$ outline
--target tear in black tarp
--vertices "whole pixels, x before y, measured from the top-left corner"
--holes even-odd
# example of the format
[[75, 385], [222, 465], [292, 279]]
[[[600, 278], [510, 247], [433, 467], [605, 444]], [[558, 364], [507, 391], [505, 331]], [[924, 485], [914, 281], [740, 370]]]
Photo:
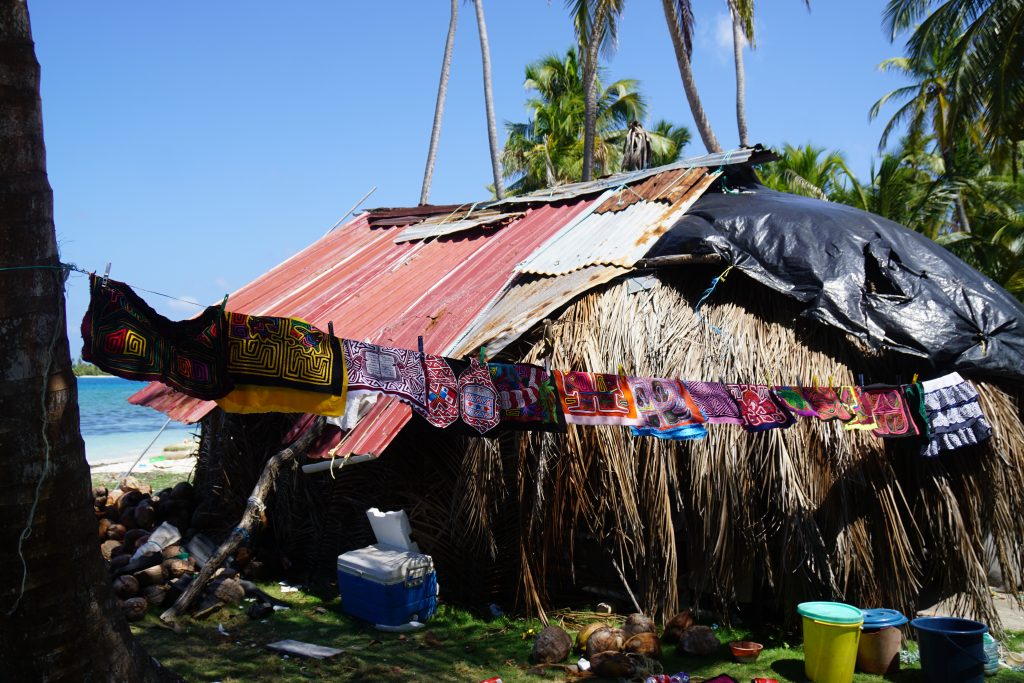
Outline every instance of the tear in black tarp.
[[976, 375], [1024, 383], [1024, 306], [1009, 293], [928, 238], [887, 219], [841, 204], [778, 192], [753, 183], [739, 191], [723, 192], [712, 187], [650, 251], [648, 257], [693, 253], [717, 253], [756, 280], [808, 305], [802, 314], [853, 334], [873, 344], [929, 359], [937, 371], [960, 370]]

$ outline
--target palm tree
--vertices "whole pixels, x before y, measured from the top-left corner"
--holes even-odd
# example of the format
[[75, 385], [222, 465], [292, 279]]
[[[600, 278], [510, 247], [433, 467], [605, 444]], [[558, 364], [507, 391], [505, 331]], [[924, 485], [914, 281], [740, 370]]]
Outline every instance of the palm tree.
[[693, 14], [691, 0], [661, 0], [685, 93], [699, 134], [708, 152], [713, 153], [721, 152], [722, 150], [714, 134], [700, 100], [694, 79], [690, 59], [692, 51]]
[[[728, 7], [732, 25], [734, 60], [736, 77], [736, 101], [737, 123], [740, 143], [740, 147], [749, 147], [748, 130], [745, 108], [745, 71], [742, 52], [744, 44], [748, 44], [753, 49], [755, 45], [754, 24], [754, 0], [727, 0]], [[810, 11], [810, 0], [804, 0], [806, 7]]]
[[46, 173], [39, 82], [39, 66], [34, 53], [26, 0], [0, 0], [0, 123], [4, 151], [0, 158], [0, 234], [5, 237], [0, 248], [0, 306], [5, 322], [0, 328], [0, 446], [5, 466], [0, 493], [0, 657], [5, 681], [158, 680], [157, 667], [130, 635], [126, 621], [117, 607], [97, 545], [89, 476], [80, 432], [76, 381], [72, 372], [65, 321], [64, 278], [55, 237], [52, 194]]
[[1024, 4], [1019, 0], [889, 0], [884, 15], [884, 22], [893, 39], [904, 31], [912, 30], [907, 46], [909, 58], [923, 62], [937, 51], [949, 51], [949, 82], [957, 104], [957, 117], [964, 122], [981, 121], [986, 140], [997, 154], [1016, 153], [1016, 142], [1024, 139], [1024, 69], [1021, 64], [1021, 56], [1024, 52]]
[[499, 152], [492, 94], [489, 46], [483, 7], [483, 0], [473, 0], [476, 12], [482, 59], [485, 103], [487, 122], [489, 147], [491, 157], [495, 196], [499, 199], [503, 199], [505, 195], [499, 161]]
[[[526, 66], [524, 87], [531, 95], [526, 103], [530, 118], [526, 123], [506, 123], [509, 134], [503, 154], [503, 164], [512, 191], [525, 192], [579, 180], [582, 172], [585, 110], [581, 67], [575, 48], [570, 48], [562, 58], [550, 55]], [[604, 87], [598, 78], [594, 153], [595, 171], [601, 174], [617, 172], [620, 167], [623, 141], [630, 121], [644, 119], [646, 105], [635, 80], [623, 79]], [[658, 165], [675, 160], [689, 139], [689, 131], [660, 120], [649, 130], [654, 164]]]
[[424, 205], [428, 202], [440, 133], [448, 82], [458, 14], [458, 0], [451, 0], [450, 21], [445, 46], [431, 135], [426, 165], [419, 204]]
[[582, 80], [584, 91], [584, 132], [582, 170], [582, 180], [586, 181], [592, 178], [597, 116], [597, 75], [599, 50], [609, 55], [615, 50], [617, 34], [617, 21], [622, 12], [624, 0], [567, 0], [566, 4], [574, 16], [574, 27], [582, 63]]
[[761, 165], [759, 173], [763, 184], [773, 189], [821, 199], [828, 199], [838, 196], [845, 196], [846, 185], [853, 177], [841, 153], [837, 151], [826, 152], [824, 148], [816, 147], [810, 144], [800, 147], [784, 144], [780, 160]]
[[[879, 142], [880, 150], [884, 149], [892, 132], [903, 125], [908, 135], [922, 139], [930, 135], [943, 161], [945, 176], [949, 181], [957, 177], [954, 149], [962, 140], [970, 135], [972, 128], [954, 114], [955, 104], [952, 97], [951, 74], [952, 49], [949, 44], [933, 44], [930, 52], [910, 57], [889, 58], [878, 65], [881, 70], [898, 72], [913, 83], [887, 93], [872, 106], [869, 116], [872, 120], [878, 116], [882, 107], [891, 101], [905, 101], [886, 124]], [[956, 221], [960, 231], [970, 232], [970, 224], [962, 199], [957, 191], [956, 206]]]

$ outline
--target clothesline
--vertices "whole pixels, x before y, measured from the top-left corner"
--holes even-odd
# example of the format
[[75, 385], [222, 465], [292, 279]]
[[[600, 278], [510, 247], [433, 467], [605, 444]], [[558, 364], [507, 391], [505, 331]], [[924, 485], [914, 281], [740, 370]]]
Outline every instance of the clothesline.
[[191, 320], [173, 322], [159, 315], [126, 284], [90, 275], [91, 303], [83, 323], [83, 357], [110, 373], [133, 379], [160, 381], [191, 397], [216, 401], [225, 411], [240, 413], [283, 412], [342, 416], [364, 396], [388, 395], [398, 398], [435, 427], [484, 435], [496, 429], [564, 431], [567, 424], [628, 426], [634, 435], [680, 440], [704, 438], [709, 424], [735, 424], [751, 432], [791, 427], [798, 417], [841, 422], [846, 430], [868, 430], [880, 438], [917, 438], [928, 455], [982, 441], [992, 433], [980, 410], [975, 389], [955, 373], [929, 384], [859, 386], [779, 385], [755, 382], [722, 382], [628, 376], [620, 366], [618, 373], [550, 370], [533, 364], [487, 363], [483, 347], [478, 358], [463, 360], [336, 337], [300, 319], [245, 315], [213, 305]]

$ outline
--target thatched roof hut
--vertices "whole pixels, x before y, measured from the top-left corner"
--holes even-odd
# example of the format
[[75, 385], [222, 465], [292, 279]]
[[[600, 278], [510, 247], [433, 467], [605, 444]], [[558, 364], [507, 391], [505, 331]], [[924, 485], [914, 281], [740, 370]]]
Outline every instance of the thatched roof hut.
[[[292, 472], [279, 484], [268, 514], [278, 550], [314, 578], [332, 575], [336, 554], [372, 540], [361, 510], [371, 506], [407, 509], [419, 544], [434, 556], [446, 596], [481, 605], [494, 601], [540, 611], [590, 590], [632, 592], [647, 613], [667, 618], [689, 599], [722, 608], [749, 603], [791, 611], [800, 599], [833, 599], [912, 612], [931, 596], [961, 595], [966, 612], [997, 624], [986, 574], [994, 562], [1010, 587], [1024, 584], [1024, 443], [1020, 303], [930, 242], [863, 212], [800, 197], [781, 225], [749, 208], [752, 194], [738, 193], [760, 151], [745, 151], [563, 188], [487, 206], [371, 210], [230, 296], [235, 308], [245, 313], [298, 316], [345, 337], [414, 348], [420, 335], [428, 352], [460, 357], [487, 343], [491, 357], [549, 363], [553, 367], [684, 378], [846, 384], [934, 376], [956, 367], [975, 381], [995, 435], [987, 444], [924, 460], [906, 444], [843, 431], [837, 423], [803, 420], [791, 429], [752, 434], [722, 426], [704, 440], [679, 442], [633, 437], [618, 427], [569, 427], [567, 434], [506, 432], [493, 439], [473, 439], [427, 426], [398, 401], [380, 400], [342, 440], [339, 459], [312, 473]], [[226, 530], [233, 524], [268, 452], [275, 450], [292, 420], [278, 416], [232, 416], [154, 384], [134, 400], [204, 426], [199, 480]], [[728, 263], [735, 266], [695, 314], [694, 306]], [[911, 283], [904, 271], [926, 255], [930, 270]], [[809, 211], [816, 218], [784, 235], [788, 222]], [[929, 334], [913, 340], [914, 321], [930, 317]], [[863, 284], [856, 301], [837, 281]], [[818, 273], [818, 282], [792, 282], [798, 272]], [[811, 267], [823, 252], [836, 261]]]

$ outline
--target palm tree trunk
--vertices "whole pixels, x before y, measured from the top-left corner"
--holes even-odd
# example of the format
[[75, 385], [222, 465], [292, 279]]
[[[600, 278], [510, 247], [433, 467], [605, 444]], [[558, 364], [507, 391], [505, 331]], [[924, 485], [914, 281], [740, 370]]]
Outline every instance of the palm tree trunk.
[[425, 206], [428, 202], [440, 133], [448, 82], [458, 15], [458, 0], [451, 0], [450, 20], [445, 47], [436, 103], [430, 142], [419, 204]]
[[0, 264], [12, 269], [0, 272], [0, 382], [0, 449], [4, 462], [4, 475], [0, 481], [0, 664], [4, 680], [33, 681], [127, 680], [157, 681], [157, 666], [133, 640], [114, 599], [99, 550], [90, 491], [90, 478], [80, 434], [76, 381], [72, 372], [65, 323], [64, 278], [55, 239], [52, 193], [46, 173], [39, 85], [39, 76], [25, 0], [0, 0], [0, 194]]
[[673, 0], [662, 0], [664, 11], [684, 89], [697, 129], [708, 152], [717, 153], [722, 151], [705, 113], [699, 97], [693, 77], [691, 62], [685, 46], [675, 5]]
[[736, 10], [734, 4], [731, 0], [728, 4], [732, 21], [733, 42], [736, 80], [736, 112], [740, 147], [749, 147], [747, 123], [745, 109], [745, 72], [742, 49], [744, 39], [741, 26], [739, 14]]
[[584, 141], [582, 175], [581, 181], [592, 180], [596, 133], [597, 103], [596, 83], [597, 65], [603, 24], [607, 13], [607, 3], [600, 3], [585, 45], [580, 45], [581, 53], [584, 60], [582, 67], [585, 109], [584, 114]]
[[484, 92], [490, 150], [494, 183], [495, 194], [498, 199], [503, 199], [505, 195], [500, 167], [496, 127], [493, 105], [491, 78], [491, 68], [489, 50], [489, 45], [483, 7], [483, 0], [473, 0], [475, 6], [480, 40], [483, 68]]

